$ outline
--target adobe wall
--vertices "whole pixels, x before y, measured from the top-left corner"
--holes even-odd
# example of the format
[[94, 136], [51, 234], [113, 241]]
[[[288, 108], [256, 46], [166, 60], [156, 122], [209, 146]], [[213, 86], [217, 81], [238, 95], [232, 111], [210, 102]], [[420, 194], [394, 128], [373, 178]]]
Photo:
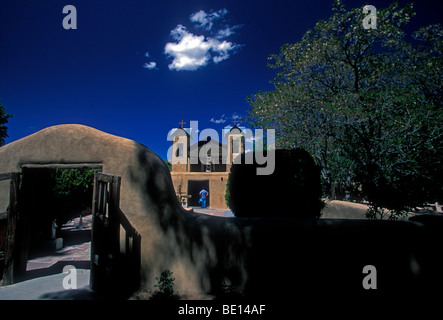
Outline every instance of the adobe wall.
[[[141, 278], [144, 286], [151, 290], [157, 276], [166, 268], [174, 271], [177, 287], [190, 292], [204, 292], [209, 290], [210, 276], [206, 267], [215, 263], [212, 251], [213, 243], [206, 240], [213, 232], [209, 226], [200, 225], [199, 215], [186, 212], [177, 201], [170, 173], [164, 161], [148, 148], [134, 141], [108, 134], [86, 126], [74, 124], [67, 124], [50, 127], [0, 148], [0, 172], [21, 172], [23, 166], [57, 164], [100, 164], [103, 172], [116, 175], [121, 177], [120, 207], [134, 227], [141, 235]], [[9, 192], [8, 183], [4, 183], [5, 187], [0, 190], [0, 199], [4, 199], [2, 206], [7, 207]], [[235, 227], [228, 232], [240, 232]], [[199, 238], [196, 243], [193, 237]], [[223, 220], [216, 224], [227, 222]]]
[[[112, 135], [81, 125], [60, 125], [45, 129], [0, 148], [0, 172], [21, 171], [23, 164], [74, 163], [98, 163], [102, 165], [103, 172], [121, 176], [121, 194], [120, 207], [131, 223], [141, 235], [141, 269], [142, 287], [151, 291], [162, 270], [168, 269], [174, 272], [176, 290], [180, 292], [206, 293], [221, 290], [223, 284], [231, 285], [252, 295], [263, 297], [289, 298], [310, 292], [319, 299], [319, 289], [323, 295], [326, 290], [348, 290], [361, 293], [362, 269], [364, 265], [371, 264], [382, 270], [380, 280], [384, 287], [405, 292], [417, 289], [417, 264], [425, 271], [428, 265], [440, 271], [441, 266], [420, 256], [422, 227], [408, 222], [340, 220], [325, 219], [315, 220], [291, 219], [246, 219], [213, 217], [185, 211], [177, 201], [170, 173], [164, 161], [146, 147], [133, 141]], [[396, 245], [396, 250], [392, 250], [392, 243], [407, 243], [408, 247]], [[298, 210], [295, 203], [290, 210]], [[436, 281], [432, 273], [429, 279]]]
[[[155, 268], [147, 267], [148, 263], [158, 259], [158, 253], [157, 248], [162, 251], [162, 243], [168, 242], [164, 239], [164, 234], [159, 230], [158, 221], [161, 216], [167, 216], [178, 213], [180, 209], [173, 190], [168, 168], [160, 158], [148, 148], [131, 140], [111, 135], [89, 127], [81, 125], [70, 124], [50, 127], [0, 148], [0, 172], [21, 172], [24, 165], [70, 164], [88, 163], [101, 164], [103, 172], [121, 176], [121, 184], [120, 207], [132, 224], [142, 236], [142, 271], [144, 279], [151, 279], [159, 271]], [[7, 185], [0, 190], [1, 207], [5, 210], [8, 202], [9, 192]]]
[[322, 211], [322, 215], [321, 218], [326, 219], [359, 219], [366, 220], [366, 213], [369, 207], [370, 206], [358, 203], [356, 203], [337, 200], [334, 200], [327, 202], [325, 207]]

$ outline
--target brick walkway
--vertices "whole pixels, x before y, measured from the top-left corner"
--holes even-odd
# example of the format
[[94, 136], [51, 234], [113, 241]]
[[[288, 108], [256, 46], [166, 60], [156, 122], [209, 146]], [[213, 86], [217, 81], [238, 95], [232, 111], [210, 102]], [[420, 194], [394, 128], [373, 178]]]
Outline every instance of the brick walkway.
[[[94, 293], [89, 289], [90, 265], [90, 244], [92, 220], [92, 216], [90, 215], [82, 218], [83, 222], [79, 227], [79, 217], [62, 226], [57, 235], [63, 238], [63, 248], [59, 250], [51, 252], [33, 252], [28, 260], [26, 272], [23, 278], [16, 283], [8, 286], [0, 287], [0, 300], [29, 300], [52, 299], [94, 299]], [[65, 290], [62, 285], [65, 275], [62, 269], [68, 265], [73, 265], [77, 270], [77, 290]]]
[[26, 272], [31, 271], [30, 274], [34, 271], [47, 269], [61, 261], [69, 262], [76, 262], [82, 265], [87, 266], [90, 260], [90, 245], [91, 243], [90, 238], [92, 222], [92, 215], [90, 215], [82, 218], [82, 225], [79, 227], [79, 218], [74, 219], [64, 225], [60, 228], [59, 235], [64, 241], [62, 249], [48, 253], [41, 253], [39, 257], [36, 254], [28, 259]]

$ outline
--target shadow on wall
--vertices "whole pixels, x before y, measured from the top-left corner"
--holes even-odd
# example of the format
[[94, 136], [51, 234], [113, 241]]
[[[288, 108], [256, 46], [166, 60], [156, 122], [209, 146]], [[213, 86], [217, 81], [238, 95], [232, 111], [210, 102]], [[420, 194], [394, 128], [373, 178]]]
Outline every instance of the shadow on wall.
[[438, 250], [429, 246], [426, 226], [409, 222], [390, 221], [343, 220], [288, 218], [224, 218], [201, 215], [183, 210], [175, 197], [169, 172], [166, 166], [142, 149], [138, 154], [139, 168], [146, 168], [146, 172], [131, 171], [129, 176], [132, 182], [140, 184], [144, 195], [143, 200], [147, 217], [140, 218], [150, 223], [146, 227], [142, 251], [142, 286], [151, 290], [157, 276], [165, 269], [173, 271], [179, 293], [208, 293], [220, 295], [226, 285], [234, 287], [248, 297], [278, 299], [290, 299], [299, 294], [317, 297], [326, 293], [367, 296], [373, 294], [363, 288], [362, 281], [365, 276], [362, 272], [365, 265], [374, 265], [377, 270], [378, 294], [393, 294], [406, 295], [424, 291], [442, 284], [442, 275], [435, 271], [442, 267], [440, 255], [431, 256]]

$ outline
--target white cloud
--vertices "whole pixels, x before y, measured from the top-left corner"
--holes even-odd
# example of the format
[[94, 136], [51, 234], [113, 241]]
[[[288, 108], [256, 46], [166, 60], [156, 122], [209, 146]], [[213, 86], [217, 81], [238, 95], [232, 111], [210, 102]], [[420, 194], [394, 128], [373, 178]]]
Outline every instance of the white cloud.
[[210, 23], [206, 12], [202, 10], [199, 11], [193, 14], [191, 14], [190, 19], [193, 22], [198, 24], [202, 27], [206, 26], [213, 27], [211, 26], [213, 25], [209, 26]]
[[[226, 116], [226, 114], [222, 114], [220, 118], [220, 119], [211, 118], [210, 121], [211, 122], [218, 124], [222, 123], [226, 123], [230, 118], [233, 122], [233, 120], [237, 120], [237, 123], [242, 122], [238, 120], [240, 119], [240, 120], [242, 119], [242, 115], [241, 115], [236, 112], [235, 112], [230, 115], [231, 116]], [[225, 128], [229, 128], [229, 129], [233, 127], [234, 126], [230, 124], [225, 127]], [[237, 125], [238, 126], [240, 127], [241, 126]]]
[[179, 41], [186, 35], [189, 33], [186, 28], [186, 27], [180, 24], [174, 29], [173, 30], [172, 29], [170, 33], [174, 40]]
[[214, 44], [213, 49], [214, 53], [215, 52], [219, 54], [213, 57], [213, 59], [214, 63], [218, 63], [230, 57], [229, 51], [236, 49], [236, 45], [230, 42], [224, 41], [220, 43], [218, 40], [214, 40], [214, 41], [218, 42]]
[[220, 119], [211, 118], [210, 121], [211, 122], [215, 123], [216, 124], [225, 123], [227, 120], [226, 116], [224, 115], [226, 114], [223, 114]]
[[213, 26], [215, 21], [223, 18], [228, 12], [228, 10], [224, 8], [214, 12], [212, 9], [209, 13], [204, 12], [206, 11], [201, 10], [195, 13], [191, 14], [190, 18], [191, 22], [195, 23], [199, 27], [203, 28], [207, 30], [211, 30]]
[[164, 53], [173, 58], [172, 63], [168, 65], [170, 70], [185, 71], [194, 71], [201, 67], [206, 66], [211, 59], [216, 64], [230, 57], [229, 52], [235, 49], [237, 45], [231, 42], [225, 40], [221, 41], [217, 39], [200, 35], [195, 35], [187, 30], [183, 25], [179, 25], [171, 31], [171, 35], [176, 42], [166, 43]]
[[[189, 16], [192, 26], [198, 28], [200, 32], [198, 35], [195, 31], [189, 31], [183, 24], [178, 24], [174, 29], [170, 31], [170, 35], [173, 41], [166, 43], [164, 49], [164, 54], [172, 60], [168, 66], [170, 70], [179, 71], [193, 71], [206, 66], [210, 63], [217, 64], [227, 59], [242, 46], [226, 39], [236, 32], [234, 31], [242, 26], [241, 25], [231, 26], [228, 25], [225, 18], [229, 11], [223, 8], [217, 11], [211, 10], [208, 12], [201, 10], [194, 13]], [[157, 62], [146, 62], [143, 67], [150, 70], [157, 69]], [[151, 58], [150, 52], [145, 52], [145, 58]]]
[[225, 29], [219, 30], [216, 36], [217, 39], [221, 39], [226, 38], [234, 34], [234, 28], [232, 27], [226, 27]]
[[146, 63], [142, 66], [145, 68], [150, 70], [155, 69], [157, 64], [155, 63], [157, 62], [148, 62], [150, 63]]

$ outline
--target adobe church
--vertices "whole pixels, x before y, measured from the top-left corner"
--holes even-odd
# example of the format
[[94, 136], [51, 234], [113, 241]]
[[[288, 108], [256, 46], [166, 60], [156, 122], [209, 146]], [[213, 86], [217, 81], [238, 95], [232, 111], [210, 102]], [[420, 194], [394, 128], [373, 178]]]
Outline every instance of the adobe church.
[[176, 129], [172, 136], [171, 175], [175, 191], [180, 202], [186, 207], [199, 206], [199, 192], [203, 189], [207, 190], [209, 194], [207, 205], [208, 207], [220, 209], [227, 209], [225, 198], [226, 186], [231, 166], [235, 158], [241, 154], [245, 149], [244, 139], [245, 135], [243, 131], [235, 124], [226, 134], [225, 139], [226, 143], [222, 143], [213, 139], [209, 136], [202, 140], [191, 145], [191, 138], [189, 133], [184, 130], [183, 123], [180, 127]]

